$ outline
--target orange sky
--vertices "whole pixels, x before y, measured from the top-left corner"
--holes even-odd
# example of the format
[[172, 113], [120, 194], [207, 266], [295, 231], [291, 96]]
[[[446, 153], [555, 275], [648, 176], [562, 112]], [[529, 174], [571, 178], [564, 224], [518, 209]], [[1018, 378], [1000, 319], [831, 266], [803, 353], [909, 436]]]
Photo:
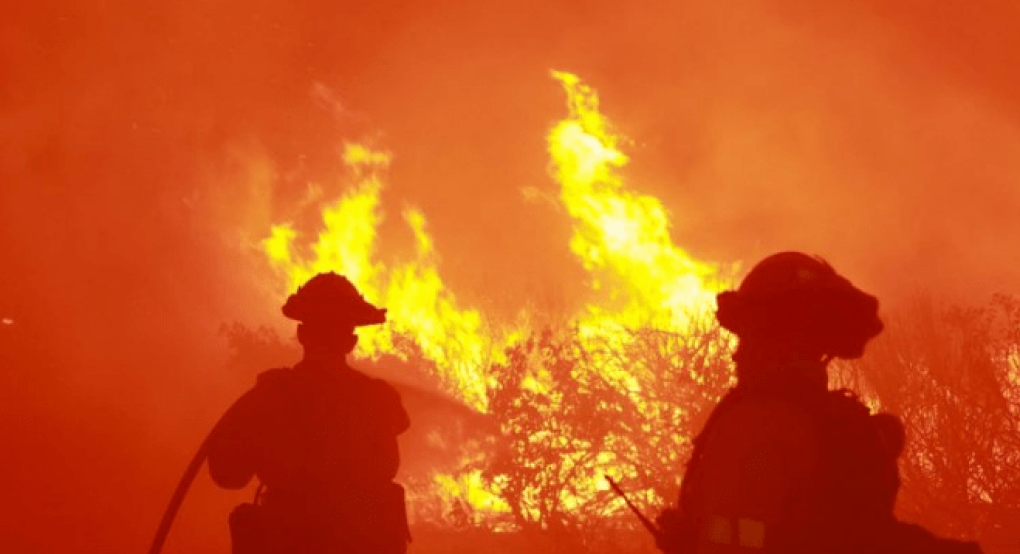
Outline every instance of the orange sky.
[[[339, 142], [369, 136], [396, 155], [384, 201], [393, 223], [406, 202], [420, 206], [428, 217], [447, 281], [469, 302], [507, 310], [529, 299], [569, 301], [581, 274], [567, 251], [568, 221], [554, 204], [525, 200], [523, 186], [556, 193], [546, 171], [545, 132], [564, 112], [562, 93], [547, 73], [552, 68], [574, 71], [600, 91], [604, 111], [631, 140], [630, 185], [661, 198], [673, 214], [674, 240], [701, 258], [724, 262], [754, 259], [777, 249], [800, 248], [824, 255], [863, 286], [893, 300], [918, 287], [955, 299], [984, 300], [991, 291], [1017, 291], [1020, 280], [1020, 131], [1020, 39], [1014, 31], [1020, 8], [1008, 1], [933, 6], [919, 0], [842, 3], [772, 2], [766, 7], [721, 8], [718, 2], [609, 3], [533, 2], [493, 8], [478, 2], [413, 3], [390, 1], [347, 3], [224, 0], [220, 2], [52, 2], [0, 7], [0, 316], [14, 323], [0, 326], [0, 433], [8, 451], [0, 460], [0, 487], [11, 500], [0, 508], [0, 533], [10, 551], [135, 552], [146, 546], [174, 483], [208, 425], [253, 376], [224, 374], [218, 326], [228, 321], [260, 322], [275, 317], [244, 241], [259, 239], [272, 222], [302, 215], [297, 206], [310, 179], [334, 192]], [[183, 544], [223, 521], [217, 510], [230, 503], [204, 483], [196, 486], [197, 505], [180, 528]], [[275, 176], [262, 181], [251, 178], [251, 159], [270, 160]], [[382, 248], [397, 251], [406, 239], [394, 223]]]

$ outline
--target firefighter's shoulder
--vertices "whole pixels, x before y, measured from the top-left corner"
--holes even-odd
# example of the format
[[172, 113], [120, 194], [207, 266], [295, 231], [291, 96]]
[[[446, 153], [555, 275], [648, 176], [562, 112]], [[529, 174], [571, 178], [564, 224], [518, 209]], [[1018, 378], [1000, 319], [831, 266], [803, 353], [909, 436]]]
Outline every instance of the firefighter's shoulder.
[[282, 396], [280, 391], [290, 387], [283, 384], [289, 382], [290, 375], [289, 370], [274, 370], [261, 372], [256, 380], [256, 384], [233, 403], [215, 426], [208, 439], [207, 450], [209, 471], [214, 481], [222, 487], [233, 489], [244, 488], [254, 475], [256, 458], [264, 423], [273, 417], [273, 411], [279, 402], [274, 400]]
[[256, 382], [256, 387], [260, 387], [264, 389], [272, 389], [289, 386], [294, 382], [295, 371], [291, 368], [283, 367], [281, 368], [274, 368], [262, 371], [257, 375]]

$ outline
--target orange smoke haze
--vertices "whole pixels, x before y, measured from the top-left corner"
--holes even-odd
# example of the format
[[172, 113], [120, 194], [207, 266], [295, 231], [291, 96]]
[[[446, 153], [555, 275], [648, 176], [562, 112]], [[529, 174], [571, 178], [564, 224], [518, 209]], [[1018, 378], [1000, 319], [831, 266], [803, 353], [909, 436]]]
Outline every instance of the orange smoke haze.
[[[314, 199], [338, 196], [343, 141], [363, 139], [393, 154], [382, 202], [379, 246], [387, 256], [413, 252], [415, 239], [401, 224], [400, 211], [412, 204], [425, 214], [446, 283], [465, 303], [509, 315], [524, 305], [570, 314], [585, 274], [569, 250], [570, 223], [549, 172], [545, 136], [564, 112], [562, 90], [548, 75], [551, 68], [575, 72], [600, 92], [603, 110], [627, 138], [629, 186], [658, 198], [670, 211], [673, 241], [700, 259], [729, 264], [790, 247], [823, 254], [854, 281], [892, 301], [921, 288], [953, 299], [982, 301], [993, 291], [1018, 292], [1020, 280], [1020, 145], [1019, 6], [993, 0], [935, 7], [917, 0], [860, 2], [834, 7], [786, 1], [728, 9], [707, 0], [683, 3], [555, 2], [514, 3], [302, 2], [52, 2], [0, 7], [0, 406], [4, 455], [0, 457], [0, 549], [12, 552], [137, 552], [146, 547], [179, 474], [216, 416], [255, 376], [225, 371], [226, 347], [218, 330], [223, 323], [281, 324], [259, 243], [280, 220], [312, 232], [317, 224]], [[166, 551], [223, 551], [226, 509], [236, 500], [199, 477]]]

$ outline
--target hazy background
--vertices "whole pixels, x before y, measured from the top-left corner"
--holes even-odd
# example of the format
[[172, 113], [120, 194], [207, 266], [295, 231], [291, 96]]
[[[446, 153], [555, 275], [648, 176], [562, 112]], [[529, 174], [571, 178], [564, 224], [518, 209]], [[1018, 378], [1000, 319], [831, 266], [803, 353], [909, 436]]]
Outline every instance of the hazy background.
[[[565, 111], [562, 93], [547, 72], [553, 68], [574, 71], [600, 91], [604, 111], [631, 140], [631, 187], [660, 198], [672, 212], [674, 240], [703, 260], [750, 262], [777, 249], [802, 249], [824, 255], [852, 279], [891, 302], [922, 289], [955, 301], [983, 301], [994, 291], [1018, 292], [1020, 280], [1020, 93], [1020, 8], [1013, 1], [978, 1], [950, 6], [916, 0], [839, 2], [601, 2], [319, 2], [274, 0], [186, 2], [9, 3], [0, 9], [0, 320], [0, 541], [9, 552], [136, 552], [146, 548], [179, 474], [213, 420], [258, 372], [227, 372], [219, 325], [236, 320], [253, 326], [276, 318], [272, 277], [260, 269], [255, 244], [275, 221], [290, 220], [311, 230], [315, 221], [299, 205], [311, 180], [336, 193], [340, 142], [367, 137], [396, 154], [384, 200], [388, 218], [384, 254], [402, 249], [399, 212], [411, 203], [427, 214], [448, 283], [464, 301], [499, 313], [527, 301], [568, 303], [580, 272], [568, 252], [569, 222], [554, 204], [525, 200], [523, 186], [557, 193], [546, 173], [545, 132]], [[225, 545], [225, 510], [234, 501], [201, 476], [166, 551]]]

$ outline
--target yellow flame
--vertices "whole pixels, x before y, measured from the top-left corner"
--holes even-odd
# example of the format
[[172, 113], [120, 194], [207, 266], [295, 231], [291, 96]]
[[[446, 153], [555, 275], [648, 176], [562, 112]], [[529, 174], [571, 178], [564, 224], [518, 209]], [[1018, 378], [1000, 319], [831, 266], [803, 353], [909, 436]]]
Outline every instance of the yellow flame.
[[351, 188], [337, 200], [322, 209], [322, 229], [311, 248], [311, 256], [302, 256], [297, 244], [298, 232], [289, 224], [275, 225], [263, 243], [264, 251], [274, 266], [286, 275], [288, 290], [293, 290], [320, 272], [334, 271], [348, 277], [369, 300], [387, 308], [389, 324], [359, 330], [358, 356], [373, 357], [386, 353], [407, 359], [417, 347], [426, 359], [435, 362], [443, 387], [477, 410], [485, 411], [486, 395], [484, 365], [494, 346], [478, 310], [462, 308], [440, 278], [433, 242], [426, 229], [426, 217], [418, 210], [410, 207], [402, 216], [415, 237], [416, 259], [402, 264], [387, 265], [375, 260], [377, 229], [382, 220], [380, 209], [380, 193], [383, 187], [383, 174], [390, 164], [390, 154], [372, 150], [362, 145], [346, 145], [343, 158], [354, 178]]
[[[609, 120], [599, 112], [598, 95], [575, 75], [554, 71], [552, 75], [566, 91], [569, 115], [552, 127], [547, 138], [553, 177], [560, 186], [560, 199], [574, 223], [569, 247], [588, 272], [595, 299], [576, 318], [581, 340], [599, 347], [586, 350], [588, 373], [574, 368], [570, 378], [583, 385], [602, 379], [633, 399], [641, 414], [658, 417], [663, 407], [643, 401], [640, 372], [616, 355], [632, 339], [629, 330], [644, 328], [677, 329], [706, 314], [714, 305], [714, 296], [723, 286], [716, 266], [695, 259], [671, 241], [668, 214], [659, 199], [628, 190], [621, 171], [629, 160], [620, 147], [624, 140], [613, 133]], [[570, 467], [570, 485], [560, 493], [559, 504], [569, 512], [590, 504], [606, 486], [603, 476], [632, 477], [635, 469], [622, 460], [635, 453], [632, 439], [621, 436], [611, 441], [613, 452], [601, 452], [580, 471], [574, 470], [575, 460], [585, 459], [587, 445], [561, 436], [532, 437], [561, 452], [565, 467]], [[528, 390], [549, 396], [549, 401], [538, 409], [547, 411], [548, 418], [556, 418], [560, 403], [539, 370], [534, 370], [523, 383]], [[606, 515], [621, 508], [619, 503], [607, 503], [603, 509]], [[652, 491], [633, 491], [647, 497]]]
[[491, 516], [492, 514], [509, 513], [511, 508], [500, 495], [502, 490], [497, 486], [488, 486], [483, 480], [481, 470], [475, 469], [456, 476], [445, 474], [436, 475], [435, 480], [444, 498], [449, 503], [464, 501], [474, 511], [476, 516]]
[[382, 152], [372, 152], [359, 145], [346, 145], [343, 158], [357, 179], [354, 186], [336, 201], [325, 206], [321, 213], [323, 228], [311, 248], [313, 255], [309, 258], [298, 254], [296, 242], [299, 233], [288, 223], [272, 227], [270, 236], [262, 242], [265, 253], [273, 264], [287, 276], [287, 291], [292, 291], [318, 273], [333, 271], [347, 276], [368, 299], [380, 299], [378, 280], [382, 269], [373, 263], [376, 229], [382, 218], [379, 208], [382, 183], [379, 173], [389, 165], [389, 155]]
[[610, 122], [598, 111], [598, 95], [575, 75], [554, 70], [553, 77], [561, 83], [567, 95], [569, 116], [554, 126], [548, 137], [548, 149], [551, 157], [554, 177], [561, 187], [561, 198], [574, 223], [570, 247], [591, 275], [593, 288], [599, 291], [599, 303], [589, 305], [581, 324], [591, 329], [620, 326], [634, 328], [650, 325], [662, 328], [673, 328], [714, 304], [714, 295], [721, 287], [716, 266], [695, 259], [673, 243], [669, 233], [669, 218], [659, 199], [627, 190], [619, 170], [627, 164], [628, 158], [620, 149], [621, 139], [612, 133]]

